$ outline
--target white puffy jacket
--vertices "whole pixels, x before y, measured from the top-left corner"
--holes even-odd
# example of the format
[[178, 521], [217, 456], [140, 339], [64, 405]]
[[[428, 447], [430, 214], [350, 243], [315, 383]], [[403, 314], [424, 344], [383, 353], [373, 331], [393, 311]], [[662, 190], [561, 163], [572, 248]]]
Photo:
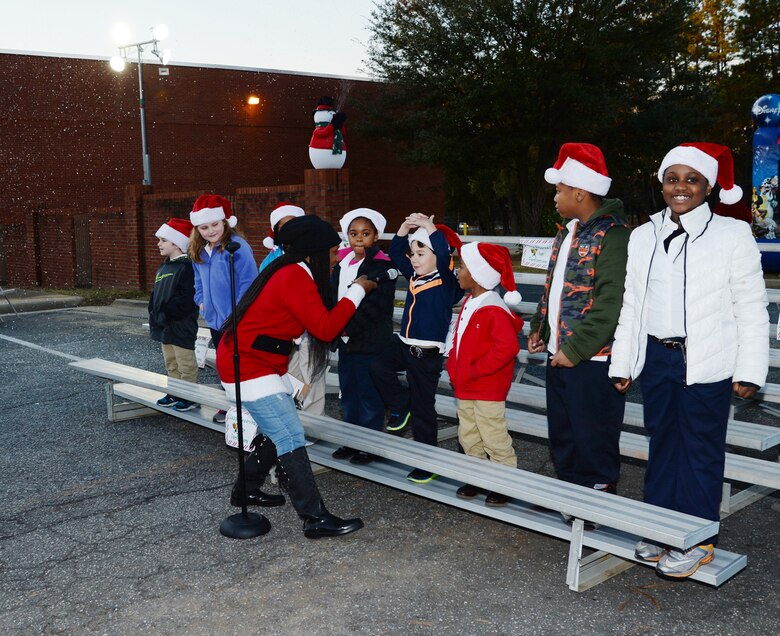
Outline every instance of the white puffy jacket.
[[[687, 349], [686, 384], [710, 383], [732, 377], [735, 382], [749, 382], [763, 387], [768, 371], [768, 326], [767, 295], [762, 273], [760, 254], [747, 222], [713, 215], [707, 203], [679, 217], [686, 234], [684, 246], [679, 258], [684, 258], [684, 315]], [[670, 214], [669, 208], [650, 217], [650, 221], [633, 231], [630, 237], [623, 304], [612, 350], [610, 377], [637, 378], [641, 372], [645, 361], [647, 339], [645, 302], [650, 271], [659, 233], [666, 215]]]

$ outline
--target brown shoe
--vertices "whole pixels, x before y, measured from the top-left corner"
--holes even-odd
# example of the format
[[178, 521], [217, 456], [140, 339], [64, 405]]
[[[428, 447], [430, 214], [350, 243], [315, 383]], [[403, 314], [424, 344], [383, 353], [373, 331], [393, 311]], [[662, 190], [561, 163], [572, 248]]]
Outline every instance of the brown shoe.
[[459, 498], [468, 500], [476, 497], [483, 492], [481, 489], [475, 486], [469, 484], [465, 484], [456, 491], [456, 496]]
[[494, 492], [489, 492], [487, 496], [486, 495], [485, 505], [491, 507], [501, 507], [506, 506], [510, 498], [502, 494]]

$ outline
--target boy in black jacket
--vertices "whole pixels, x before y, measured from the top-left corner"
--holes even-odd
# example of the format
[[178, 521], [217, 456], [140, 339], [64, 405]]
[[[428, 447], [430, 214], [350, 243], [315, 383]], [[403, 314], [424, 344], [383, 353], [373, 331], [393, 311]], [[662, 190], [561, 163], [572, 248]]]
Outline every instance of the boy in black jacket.
[[[189, 245], [189, 237], [193, 227], [189, 220], [172, 218], [156, 232], [160, 253], [166, 259], [156, 272], [154, 285], [148, 306], [151, 338], [162, 343], [162, 350], [167, 372], [170, 377], [197, 383], [198, 368], [194, 350], [198, 327], [197, 323], [199, 310], [194, 300], [194, 269], [186, 253]], [[156, 401], [159, 406], [172, 406], [174, 410], [181, 412], [198, 407], [196, 403], [167, 395]]]

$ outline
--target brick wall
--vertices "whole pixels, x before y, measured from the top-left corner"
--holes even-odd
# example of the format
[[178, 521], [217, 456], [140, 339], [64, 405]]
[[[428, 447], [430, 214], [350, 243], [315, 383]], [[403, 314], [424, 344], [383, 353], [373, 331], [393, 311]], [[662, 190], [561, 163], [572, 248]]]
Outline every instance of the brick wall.
[[[110, 71], [106, 61], [0, 53], [0, 176], [0, 225], [25, 223], [24, 240], [15, 232], [3, 232], [5, 244], [22, 251], [42, 242], [35, 224], [42, 220], [47, 239], [57, 235], [59, 249], [72, 254], [56, 264], [43, 257], [36, 266], [34, 253], [5, 265], [9, 280], [18, 285], [68, 280], [74, 263], [69, 238], [56, 233], [48, 215], [97, 212], [96, 222], [90, 221], [94, 285], [139, 286], [151, 275], [145, 268], [152, 250], [141, 240], [157, 222], [188, 211], [196, 195], [210, 191], [233, 196], [237, 213], [251, 237], [257, 237], [257, 246], [267, 231], [267, 216], [275, 201], [289, 199], [329, 218], [337, 218], [348, 206], [377, 208], [390, 219], [388, 229], [394, 229], [409, 212], [423, 210], [443, 218], [442, 178], [437, 169], [404, 166], [393, 151], [381, 141], [361, 137], [352, 126], [362, 118], [354, 103], [382, 94], [383, 86], [377, 82], [221, 68], [170, 66], [170, 76], [159, 76], [155, 64], [143, 65], [147, 127], [153, 186], [151, 193], [140, 190], [127, 191], [128, 184], [141, 184], [142, 172], [137, 73], [133, 64], [120, 76]], [[308, 161], [308, 143], [313, 127], [311, 111], [321, 95], [346, 96], [348, 160], [347, 170], [328, 175], [315, 175]], [[121, 244], [122, 262], [114, 262], [114, 252], [98, 242], [109, 240], [135, 241], [135, 248]], [[248, 94], [261, 96], [260, 106], [246, 104]], [[72, 227], [72, 220], [59, 225], [61, 231]]]

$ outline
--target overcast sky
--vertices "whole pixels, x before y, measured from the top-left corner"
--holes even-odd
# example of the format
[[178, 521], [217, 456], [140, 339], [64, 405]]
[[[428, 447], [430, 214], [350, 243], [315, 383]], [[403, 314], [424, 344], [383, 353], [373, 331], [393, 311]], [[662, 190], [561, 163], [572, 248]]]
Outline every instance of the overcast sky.
[[147, 0], [0, 0], [0, 50], [47, 52], [109, 58], [118, 52], [111, 34], [115, 24], [126, 23], [131, 29], [135, 42], [151, 39], [149, 27], [162, 22], [168, 26], [170, 34], [161, 47], [172, 49], [171, 65], [181, 62], [274, 69], [351, 76], [366, 76], [363, 70], [369, 36], [368, 23], [376, 0], [337, 0], [330, 2], [306, 0], [158, 0], [154, 2]]

